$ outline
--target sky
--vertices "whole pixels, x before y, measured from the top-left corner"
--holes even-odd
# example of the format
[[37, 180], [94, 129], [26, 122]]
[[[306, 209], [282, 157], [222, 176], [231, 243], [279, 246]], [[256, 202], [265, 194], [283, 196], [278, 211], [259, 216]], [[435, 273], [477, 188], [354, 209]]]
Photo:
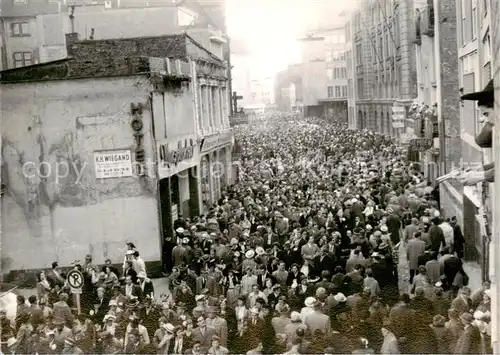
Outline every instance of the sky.
[[[300, 48], [297, 39], [303, 36], [307, 29], [313, 27], [319, 15], [335, 17], [337, 13], [344, 9], [352, 7], [356, 0], [226, 0], [226, 18], [229, 36], [245, 41], [252, 54], [252, 65], [259, 70], [261, 77], [272, 76], [277, 72], [286, 68], [288, 64], [300, 63]], [[325, 11], [325, 7], [330, 8]]]

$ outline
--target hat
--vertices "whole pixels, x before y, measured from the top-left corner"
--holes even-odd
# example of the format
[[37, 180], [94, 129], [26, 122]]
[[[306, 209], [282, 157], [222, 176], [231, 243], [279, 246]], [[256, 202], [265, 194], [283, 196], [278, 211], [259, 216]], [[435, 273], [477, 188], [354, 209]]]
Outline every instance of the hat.
[[109, 314], [108, 314], [104, 316], [103, 322], [105, 322], [109, 320], [113, 320], [112, 321], [116, 320], [116, 316]]
[[265, 254], [265, 250], [261, 247], [260, 246], [255, 249], [256, 254], [260, 256], [261, 255]]
[[230, 241], [230, 245], [233, 246], [238, 245], [238, 239], [236, 238], [232, 238]]
[[294, 322], [299, 322], [301, 320], [300, 315], [301, 314], [295, 311], [292, 311], [290, 317], [291, 321]]
[[110, 306], [117, 306], [117, 301], [115, 300], [110, 300], [109, 304], [107, 305]]
[[46, 331], [45, 334], [47, 336], [51, 335], [55, 335], [55, 331], [50, 329]]
[[168, 323], [164, 325], [164, 328], [167, 333], [173, 333], [175, 330], [175, 326], [170, 323]]
[[65, 324], [65, 320], [64, 319], [60, 317], [56, 317], [53, 322], [55, 326], [56, 325], [60, 325]]
[[435, 287], [439, 288], [443, 286], [441, 285], [443, 285], [441, 281], [439, 281], [435, 283]]
[[388, 227], [385, 225], [384, 225], [380, 227], [380, 230], [383, 232], [387, 232], [388, 231]]
[[366, 227], [367, 230], [372, 230], [372, 226], [369, 224], [367, 224]]
[[255, 307], [254, 307], [250, 309], [250, 312], [254, 314], [259, 314], [259, 309]]
[[139, 304], [139, 300], [137, 299], [132, 299], [134, 300], [131, 299], [126, 305], [127, 308], [134, 308], [138, 306]]
[[379, 245], [379, 248], [380, 250], [388, 248], [389, 246], [387, 243], [383, 242]]
[[469, 313], [467, 312], [460, 314], [460, 320], [462, 320], [464, 322], [469, 324], [473, 322], [474, 321], [474, 317]]
[[136, 248], [134, 244], [135, 243], [129, 242], [127, 242], [126, 245], [130, 247], [135, 249]]
[[7, 348], [10, 348], [11, 347], [17, 343], [17, 339], [13, 337], [12, 337], [8, 339], [7, 342]]
[[304, 303], [306, 307], [313, 307], [315, 305], [316, 301], [317, 300], [313, 297], [307, 297]]
[[132, 250], [127, 250], [126, 255], [130, 255], [134, 254], [134, 251]]
[[137, 275], [138, 278], [146, 278], [147, 276], [145, 272], [144, 271], [140, 271]]
[[433, 325], [436, 327], [442, 327], [444, 326], [446, 322], [446, 318], [443, 316], [439, 314], [433, 317]]
[[484, 318], [485, 314], [486, 313], [482, 313], [484, 312], [477, 310], [479, 311], [475, 311], [473, 315], [473, 318], [477, 320], [482, 320]]
[[189, 239], [187, 238], [183, 238], [182, 240], [182, 244], [188, 244], [189, 243]]
[[234, 257], [235, 257], [239, 258], [241, 254], [239, 253], [241, 252], [238, 251], [234, 252]]
[[380, 253], [376, 252], [373, 252], [371, 255], [371, 257], [375, 257], [380, 256]]
[[337, 293], [334, 297], [334, 299], [338, 302], [346, 302], [347, 299], [344, 294], [339, 292], [340, 293]]
[[199, 302], [205, 299], [205, 296], [203, 295], [196, 295], [195, 297], [195, 301], [198, 302]]
[[176, 229], [176, 232], [180, 234], [184, 233], [185, 229], [184, 231], [184, 228], [180, 227]]
[[494, 81], [492, 78], [482, 91], [471, 93], [466, 94], [462, 96], [461, 95], [461, 100], [467, 100], [483, 102], [488, 103], [493, 103], [494, 101]]
[[255, 255], [255, 251], [253, 250], [249, 250], [245, 253], [245, 257], [249, 259], [252, 259]]

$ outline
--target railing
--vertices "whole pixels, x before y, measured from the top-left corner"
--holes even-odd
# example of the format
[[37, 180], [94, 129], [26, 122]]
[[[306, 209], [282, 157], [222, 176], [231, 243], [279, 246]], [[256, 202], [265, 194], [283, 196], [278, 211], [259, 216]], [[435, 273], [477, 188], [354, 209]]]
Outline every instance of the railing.
[[431, 37], [435, 36], [434, 35], [434, 12], [433, 5], [428, 5], [421, 11], [420, 22], [420, 26], [421, 32], [422, 34]]

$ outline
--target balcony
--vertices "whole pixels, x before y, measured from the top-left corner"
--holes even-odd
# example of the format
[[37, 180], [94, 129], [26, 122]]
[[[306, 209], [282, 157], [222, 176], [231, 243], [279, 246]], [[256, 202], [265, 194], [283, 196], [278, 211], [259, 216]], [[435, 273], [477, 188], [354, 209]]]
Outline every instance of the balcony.
[[421, 11], [420, 22], [420, 26], [421, 34], [429, 37], [433, 37], [434, 35], [434, 10], [433, 5], [428, 5]]
[[227, 42], [224, 35], [221, 30], [213, 28], [209, 28], [208, 31], [209, 31], [210, 39], [211, 41], [216, 42], [222, 44], [227, 43]]

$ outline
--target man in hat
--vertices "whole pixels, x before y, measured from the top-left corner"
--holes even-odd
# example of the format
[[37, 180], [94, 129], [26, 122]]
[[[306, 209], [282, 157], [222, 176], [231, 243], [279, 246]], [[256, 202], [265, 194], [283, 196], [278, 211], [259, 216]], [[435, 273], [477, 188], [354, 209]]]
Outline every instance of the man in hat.
[[[424, 241], [420, 239], [421, 232], [414, 233], [414, 238], [409, 240], [406, 248], [407, 254], [407, 259], [409, 264], [410, 272], [410, 278], [409, 282], [412, 283], [416, 271], [418, 267], [418, 257], [423, 254], [426, 248], [426, 245]], [[435, 227], [439, 229], [442, 233], [441, 229], [437, 226]]]
[[[476, 101], [482, 115], [480, 119], [483, 124], [483, 126], [480, 132], [476, 137], [476, 143], [482, 148], [492, 148], [492, 134], [495, 116], [494, 107], [495, 100], [494, 93], [494, 80], [492, 79], [482, 91], [467, 94], [462, 96], [460, 100]], [[475, 185], [483, 181], [494, 182], [494, 163], [490, 163], [482, 166], [478, 168], [472, 169], [461, 174], [457, 179], [465, 185]]]
[[218, 315], [216, 307], [210, 306], [206, 308], [207, 317], [206, 320], [207, 326], [215, 329], [215, 333], [219, 338], [220, 344], [225, 347], [227, 346], [228, 333], [228, 329], [226, 320]]
[[[64, 318], [58, 317], [54, 317], [53, 325], [54, 324], [55, 325], [54, 332], [54, 343], [58, 349], [63, 349], [64, 345], [66, 339], [72, 337], [72, 332], [71, 328], [66, 326], [65, 323], [66, 323]], [[72, 328], [73, 324], [71, 324]]]
[[187, 245], [189, 242], [188, 238], [184, 237], [183, 238], [179, 238], [180, 243], [173, 248], [172, 253], [172, 260], [174, 267], [181, 267], [187, 264], [187, 260], [188, 253], [187, 249]]
[[197, 319], [197, 327], [192, 331], [192, 337], [194, 342], [199, 342], [204, 353], [206, 353], [212, 345], [212, 338], [216, 333], [215, 329], [211, 327], [207, 326], [204, 316], [202, 316]]
[[137, 276], [138, 278], [138, 283], [142, 291], [142, 295], [145, 297], [149, 296], [152, 299], [154, 299], [154, 287], [153, 283], [151, 279], [147, 278], [146, 272], [142, 271], [140, 272], [139, 272]]

